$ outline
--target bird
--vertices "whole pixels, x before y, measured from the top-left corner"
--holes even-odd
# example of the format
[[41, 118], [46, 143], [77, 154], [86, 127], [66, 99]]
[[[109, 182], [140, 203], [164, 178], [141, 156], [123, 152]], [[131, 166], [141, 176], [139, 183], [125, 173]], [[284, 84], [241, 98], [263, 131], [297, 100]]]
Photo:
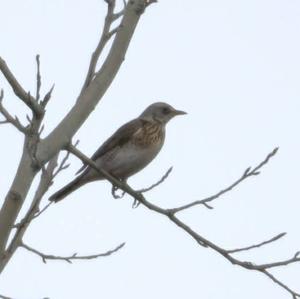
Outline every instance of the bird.
[[[122, 126], [109, 138], [101, 145], [91, 158], [99, 168], [103, 169], [120, 181], [127, 181], [128, 178], [141, 170], [149, 164], [157, 155], [160, 151], [165, 141], [165, 128], [167, 123], [176, 116], [187, 114], [185, 111], [177, 110], [167, 103], [161, 102], [156, 102], [147, 107], [138, 117], [128, 122]], [[63, 199], [79, 188], [88, 183], [99, 180], [106, 179], [94, 169], [89, 166], [84, 164], [76, 173], [77, 177], [52, 195], [49, 200], [53, 202], [57, 202]]]

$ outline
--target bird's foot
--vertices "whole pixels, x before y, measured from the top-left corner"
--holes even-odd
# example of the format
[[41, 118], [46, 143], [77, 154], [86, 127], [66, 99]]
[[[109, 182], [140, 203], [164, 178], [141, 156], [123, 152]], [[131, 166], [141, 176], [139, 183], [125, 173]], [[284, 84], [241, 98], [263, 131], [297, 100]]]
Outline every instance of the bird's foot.
[[140, 202], [136, 199], [134, 199], [132, 206], [133, 209], [137, 208], [140, 204]]
[[118, 187], [113, 185], [112, 188], [111, 192], [114, 199], [119, 199], [123, 198], [126, 192], [124, 191], [122, 191], [122, 193], [120, 195], [116, 193], [119, 189]]

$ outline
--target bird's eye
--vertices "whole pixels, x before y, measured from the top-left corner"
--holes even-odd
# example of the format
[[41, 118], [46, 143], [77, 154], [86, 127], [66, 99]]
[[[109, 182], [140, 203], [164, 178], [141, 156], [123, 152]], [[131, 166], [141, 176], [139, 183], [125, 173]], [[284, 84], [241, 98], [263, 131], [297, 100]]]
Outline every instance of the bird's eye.
[[166, 108], [163, 108], [162, 112], [164, 113], [162, 114], [166, 114], [165, 115], [170, 113], [170, 109], [168, 107], [164, 107]]

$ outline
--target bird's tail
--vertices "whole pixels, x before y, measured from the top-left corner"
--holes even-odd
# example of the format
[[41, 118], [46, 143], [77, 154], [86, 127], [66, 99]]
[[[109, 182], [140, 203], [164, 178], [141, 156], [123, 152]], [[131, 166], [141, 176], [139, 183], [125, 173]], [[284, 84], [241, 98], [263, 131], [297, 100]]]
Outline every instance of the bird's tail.
[[57, 202], [63, 199], [74, 191], [76, 190], [86, 183], [86, 182], [83, 178], [83, 174], [77, 177], [65, 186], [53, 194], [49, 199], [49, 201], [56, 202]]

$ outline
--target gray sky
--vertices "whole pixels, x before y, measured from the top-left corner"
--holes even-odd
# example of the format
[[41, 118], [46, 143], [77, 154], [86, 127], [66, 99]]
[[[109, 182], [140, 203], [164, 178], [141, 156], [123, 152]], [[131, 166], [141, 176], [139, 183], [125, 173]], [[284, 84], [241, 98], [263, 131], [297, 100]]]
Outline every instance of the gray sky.
[[[161, 0], [158, 4], [150, 7], [139, 24], [120, 72], [102, 101], [75, 137], [81, 140], [79, 148], [89, 155], [123, 123], [137, 116], [146, 106], [155, 101], [162, 100], [188, 112], [188, 116], [176, 119], [169, 124], [165, 146], [155, 161], [144, 170], [130, 179], [129, 183], [137, 189], [152, 184], [173, 164], [174, 170], [166, 182], [146, 196], [154, 203], [163, 207], [173, 207], [213, 194], [237, 179], [248, 166], [257, 164], [276, 146], [280, 146], [280, 152], [264, 169], [261, 175], [242, 184], [235, 190], [214, 203], [212, 212], [200, 206], [181, 215], [183, 219], [205, 237], [226, 248], [241, 247], [267, 239], [281, 232], [288, 232], [287, 236], [279, 242], [251, 252], [240, 254], [240, 258], [258, 263], [275, 261], [293, 256], [300, 248], [299, 229], [299, 214], [300, 202], [298, 194], [299, 178], [300, 45], [299, 39], [300, 21], [300, 2], [295, 0], [256, 0], [248, 1], [226, 0], [197, 1]], [[111, 199], [110, 186], [107, 182], [98, 182], [84, 187], [64, 201], [50, 209], [31, 225], [25, 238], [27, 243], [46, 253], [62, 255], [75, 253], [86, 254], [105, 251], [126, 240], [126, 246], [112, 257], [89, 261], [76, 262], [72, 265], [62, 262], [49, 262], [45, 265], [38, 257], [21, 249], [17, 253], [0, 279], [0, 293], [17, 299], [116, 298], [233, 299], [274, 298], [283, 299], [291, 297], [265, 277], [232, 265], [213, 251], [204, 249], [166, 219], [142, 207], [131, 209], [132, 200], [128, 197], [123, 200]], [[102, 1], [56, 0], [49, 1], [27, 0], [1, 1], [0, 31], [1, 35], [0, 53], [26, 88], [34, 91], [35, 77], [35, 54], [41, 54], [43, 89], [45, 93], [55, 81], [53, 98], [47, 109], [45, 135], [57, 124], [74, 103], [86, 71], [90, 55], [98, 39], [105, 11]], [[22, 148], [22, 136], [9, 126], [0, 126], [2, 140], [0, 161], [2, 172], [0, 187], [0, 199], [6, 194], [15, 172]], [[299, 291], [300, 264], [272, 271], [290, 286]], [[26, 109], [13, 95], [4, 79], [0, 76], [0, 84], [5, 90], [5, 104], [25, 121]], [[58, 178], [46, 197], [70, 180], [81, 164], [73, 158], [71, 167]]]

